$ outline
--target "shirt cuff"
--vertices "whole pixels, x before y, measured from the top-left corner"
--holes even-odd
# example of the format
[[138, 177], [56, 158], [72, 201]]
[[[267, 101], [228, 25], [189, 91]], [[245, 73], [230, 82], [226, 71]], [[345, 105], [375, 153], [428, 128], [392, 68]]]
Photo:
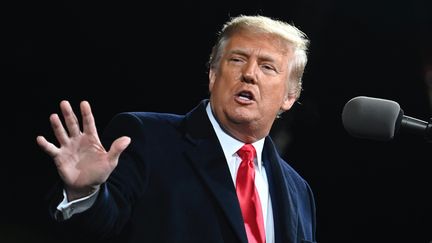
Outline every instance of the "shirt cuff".
[[63, 192], [63, 199], [57, 207], [58, 213], [62, 214], [60, 215], [56, 214], [56, 218], [58, 221], [61, 216], [61, 220], [65, 220], [69, 219], [75, 214], [80, 213], [90, 208], [94, 203], [96, 201], [99, 190], [99, 189], [97, 190], [91, 194], [85, 197], [74, 200], [70, 202], [67, 199], [66, 191], [64, 189]]

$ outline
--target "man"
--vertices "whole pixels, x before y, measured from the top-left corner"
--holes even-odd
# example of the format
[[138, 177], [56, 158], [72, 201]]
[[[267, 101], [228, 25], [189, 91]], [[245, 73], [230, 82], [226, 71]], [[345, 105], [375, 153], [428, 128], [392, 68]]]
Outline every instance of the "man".
[[60, 148], [40, 136], [36, 139], [40, 147], [53, 158], [63, 183], [51, 209], [52, 216], [64, 231], [90, 239], [117, 239], [124, 242], [315, 242], [315, 207], [312, 193], [308, 185], [278, 154], [269, 134], [274, 120], [283, 112], [289, 110], [300, 95], [302, 74], [307, 61], [306, 54], [308, 41], [302, 32], [289, 24], [261, 16], [239, 16], [226, 23], [210, 56], [209, 84], [210, 100], [204, 100], [185, 116], [170, 114], [138, 112], [123, 113], [116, 116], [106, 128], [101, 142], [99, 138], [89, 104], [84, 100], [80, 105], [84, 131], [80, 131], [78, 120], [67, 101], [62, 101], [60, 105], [66, 128], [62, 124], [58, 115], [51, 115], [50, 120]]

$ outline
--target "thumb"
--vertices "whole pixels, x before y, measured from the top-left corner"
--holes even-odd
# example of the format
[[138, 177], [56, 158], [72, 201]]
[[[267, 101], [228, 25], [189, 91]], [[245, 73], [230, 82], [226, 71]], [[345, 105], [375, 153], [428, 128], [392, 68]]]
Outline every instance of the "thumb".
[[110, 161], [116, 165], [118, 161], [120, 154], [127, 148], [131, 141], [130, 137], [124, 136], [115, 140], [112, 144], [108, 153], [108, 155], [109, 161]]

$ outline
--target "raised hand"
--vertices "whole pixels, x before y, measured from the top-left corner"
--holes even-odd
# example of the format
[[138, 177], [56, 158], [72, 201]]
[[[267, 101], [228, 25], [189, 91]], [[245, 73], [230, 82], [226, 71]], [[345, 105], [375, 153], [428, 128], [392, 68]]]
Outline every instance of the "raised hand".
[[111, 173], [117, 165], [120, 154], [126, 149], [130, 142], [130, 138], [125, 136], [117, 139], [112, 143], [109, 151], [106, 151], [99, 139], [93, 115], [89, 103], [83, 100], [80, 104], [83, 126], [83, 131], [80, 130], [79, 122], [68, 101], [60, 101], [60, 106], [67, 130], [66, 130], [57, 114], [50, 115], [50, 122], [54, 133], [59, 145], [59, 147], [48, 141], [42, 136], [38, 136], [36, 140], [39, 146], [49, 155], [53, 158], [59, 174], [64, 183], [69, 201], [86, 196], [98, 189], [100, 185], [106, 181]]

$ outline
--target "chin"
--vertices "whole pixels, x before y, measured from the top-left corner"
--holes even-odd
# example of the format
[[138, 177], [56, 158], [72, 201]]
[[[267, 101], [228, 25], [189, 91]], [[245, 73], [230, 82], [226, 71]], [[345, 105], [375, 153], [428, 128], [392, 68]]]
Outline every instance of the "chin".
[[228, 115], [229, 120], [233, 122], [234, 123], [239, 124], [250, 123], [254, 121], [254, 120], [258, 120], [256, 119], [256, 115], [252, 114], [249, 112], [236, 112], [233, 114]]

